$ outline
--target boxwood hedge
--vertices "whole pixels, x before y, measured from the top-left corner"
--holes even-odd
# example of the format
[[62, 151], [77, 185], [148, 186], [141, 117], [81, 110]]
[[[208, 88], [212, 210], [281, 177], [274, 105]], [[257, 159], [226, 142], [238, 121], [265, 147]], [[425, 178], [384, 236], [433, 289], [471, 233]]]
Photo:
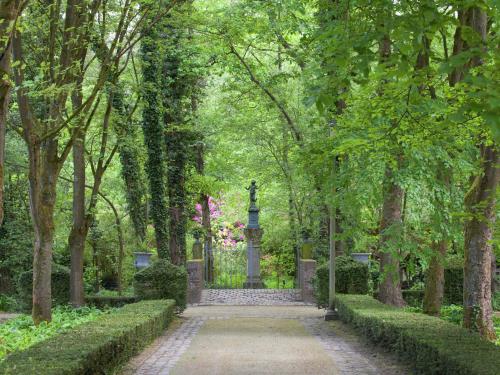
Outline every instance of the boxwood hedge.
[[366, 295], [337, 295], [336, 304], [341, 320], [351, 324], [372, 341], [391, 348], [396, 352], [406, 361], [412, 364], [418, 374], [447, 375], [498, 375], [500, 367], [500, 349], [491, 343], [481, 339], [479, 335], [454, 324], [446, 322], [440, 319], [422, 314], [406, 312], [400, 309], [385, 305]]
[[71, 330], [36, 344], [24, 351], [14, 353], [8, 356], [0, 365], [0, 374], [13, 375], [82, 375], [113, 374], [118, 365], [124, 362], [163, 332], [173, 317], [175, 302], [171, 300], [151, 300], [127, 305], [109, 314], [104, 315], [96, 320], [78, 326]]

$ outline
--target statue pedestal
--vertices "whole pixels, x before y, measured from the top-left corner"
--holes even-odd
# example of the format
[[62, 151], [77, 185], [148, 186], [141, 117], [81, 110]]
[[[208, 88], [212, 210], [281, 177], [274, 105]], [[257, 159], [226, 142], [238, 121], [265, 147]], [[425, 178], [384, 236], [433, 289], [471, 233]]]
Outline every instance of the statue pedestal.
[[260, 243], [263, 233], [262, 229], [258, 228], [251, 228], [247, 227], [244, 231], [245, 235], [247, 239], [247, 277], [246, 281], [243, 286], [246, 289], [259, 289], [264, 288], [260, 275]]

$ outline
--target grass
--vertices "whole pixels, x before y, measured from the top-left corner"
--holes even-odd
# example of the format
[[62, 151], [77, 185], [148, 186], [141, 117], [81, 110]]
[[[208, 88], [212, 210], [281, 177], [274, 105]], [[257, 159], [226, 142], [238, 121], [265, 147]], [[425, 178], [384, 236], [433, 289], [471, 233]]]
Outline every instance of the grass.
[[80, 324], [94, 320], [105, 312], [94, 308], [85, 307], [77, 309], [74, 309], [68, 306], [60, 306], [53, 309], [52, 321], [49, 323], [43, 323], [36, 327], [30, 315], [23, 315], [8, 321], [0, 326], [0, 362], [9, 354], [18, 351], [24, 350], [39, 342], [66, 331]]

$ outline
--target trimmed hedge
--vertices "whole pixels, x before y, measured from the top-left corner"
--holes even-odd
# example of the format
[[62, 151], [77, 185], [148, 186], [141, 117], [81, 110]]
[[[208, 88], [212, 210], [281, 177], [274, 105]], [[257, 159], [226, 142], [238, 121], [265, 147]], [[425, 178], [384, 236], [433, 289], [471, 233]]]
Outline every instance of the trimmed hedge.
[[158, 259], [149, 266], [137, 272], [134, 276], [134, 287], [135, 293], [140, 300], [161, 299], [174, 299], [178, 308], [182, 309], [186, 308], [188, 280], [187, 273], [185, 268], [174, 265], [168, 261], [163, 259]]
[[[369, 274], [368, 265], [356, 261], [349, 256], [338, 256], [336, 259], [336, 278], [335, 282], [336, 288], [336, 292], [348, 294], [367, 294], [369, 290], [368, 282]], [[317, 303], [320, 307], [328, 305], [329, 285], [329, 263], [320, 265], [316, 270], [316, 273], [313, 282], [314, 291]]]
[[372, 341], [391, 348], [396, 352], [406, 361], [413, 364], [418, 374], [447, 375], [498, 375], [500, 367], [500, 349], [493, 344], [481, 339], [479, 335], [454, 324], [446, 322], [440, 319], [422, 314], [406, 312], [400, 309], [383, 304], [366, 295], [337, 295], [336, 304], [341, 320], [351, 324]]
[[98, 308], [113, 307], [122, 307], [125, 305], [137, 302], [139, 297], [133, 296], [85, 296], [85, 300], [88, 305], [94, 306]]
[[171, 300], [158, 300], [154, 301], [145, 301], [127, 305], [117, 311], [104, 315], [96, 320], [78, 326], [71, 330], [36, 344], [24, 351], [14, 353], [8, 356], [0, 365], [0, 373], [8, 375], [86, 375], [109, 374], [113, 373], [117, 366], [123, 363], [162, 333], [173, 317], [175, 303]]
[[[69, 268], [54, 263], [52, 266], [51, 285], [53, 306], [60, 305], [68, 303], [70, 298], [70, 272]], [[20, 274], [17, 283], [17, 288], [21, 303], [26, 310], [31, 310], [32, 306], [33, 276], [33, 269]]]

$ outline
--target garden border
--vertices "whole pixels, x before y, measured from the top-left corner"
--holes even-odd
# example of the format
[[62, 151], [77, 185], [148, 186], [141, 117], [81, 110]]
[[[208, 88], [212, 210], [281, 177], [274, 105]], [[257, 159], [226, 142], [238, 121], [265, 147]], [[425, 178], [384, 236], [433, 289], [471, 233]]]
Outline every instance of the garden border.
[[38, 343], [23, 351], [10, 354], [0, 365], [0, 373], [8, 375], [72, 375], [109, 374], [161, 334], [173, 318], [175, 305], [174, 300], [152, 300], [130, 304], [108, 314], [102, 316], [93, 321], [79, 325], [70, 330]]
[[459, 326], [442, 320], [438, 318], [416, 313], [412, 313], [383, 304], [367, 295], [336, 295], [336, 305], [340, 318], [353, 326], [373, 342], [382, 344], [398, 353], [405, 362], [411, 363], [419, 374], [440, 375], [497, 375], [500, 367], [500, 349], [493, 344], [480, 338], [478, 334], [467, 330]]

